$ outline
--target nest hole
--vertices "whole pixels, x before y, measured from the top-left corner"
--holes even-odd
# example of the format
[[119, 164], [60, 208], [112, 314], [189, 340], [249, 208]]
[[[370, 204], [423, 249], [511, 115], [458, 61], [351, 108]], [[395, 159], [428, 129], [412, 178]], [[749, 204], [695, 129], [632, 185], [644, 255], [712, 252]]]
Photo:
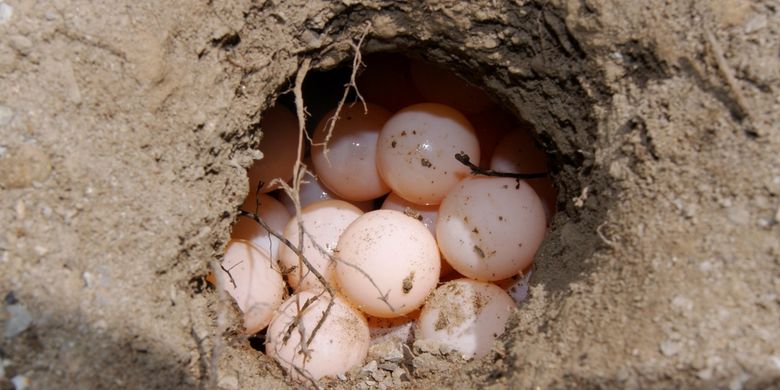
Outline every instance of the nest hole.
[[[564, 301], [572, 283], [584, 279], [595, 264], [587, 260], [603, 243], [597, 231], [609, 208], [609, 204], [594, 205], [588, 199], [610, 190], [602, 170], [594, 169], [592, 140], [596, 125], [591, 111], [595, 100], [570, 76], [537, 71], [519, 76], [509, 76], [506, 69], [491, 69], [482, 55], [471, 58], [444, 45], [432, 48], [420, 47], [399, 40], [392, 45], [394, 51], [380, 51], [364, 54], [362, 64], [357, 73], [353, 73], [352, 56], [346, 52], [331, 66], [316, 65], [306, 76], [302, 90], [307, 116], [305, 127], [308, 137], [312, 137], [318, 123], [327, 119], [342, 97], [347, 105], [361, 105], [360, 99], [383, 106], [391, 113], [414, 104], [433, 101], [468, 111], [465, 116], [477, 132], [484, 131], [485, 126], [503, 127], [490, 140], [491, 145], [480, 145], [481, 159], [471, 159], [480, 170], [477, 175], [489, 174], [491, 169], [491, 155], [507, 134], [517, 131], [525, 132], [532, 145], [542, 156], [549, 186], [547, 194], [535, 187], [537, 194], [546, 201], [548, 217], [546, 238], [536, 254], [532, 268], [523, 269], [519, 276], [501, 286], [516, 296], [528, 294], [529, 270], [533, 270], [529, 285], [541, 285], [552, 294], [552, 302], [559, 304]], [[433, 100], [416, 86], [427, 72], [429, 76], [438, 72], [450, 72], [475, 89], [487, 102], [482, 109], [464, 108], [462, 101], [447, 100], [451, 92]], [[295, 113], [294, 84], [281, 86], [275, 101], [269, 106], [282, 107]], [[371, 379], [359, 367], [344, 379], [340, 374], [341, 383], [348, 385]], [[515, 317], [508, 322], [507, 334], [499, 339], [505, 343], [514, 343], [513, 335], [521, 331]], [[249, 338], [249, 345], [262, 353], [267, 336], [264, 332]], [[388, 195], [369, 200], [359, 206], [365, 211], [381, 208]], [[416, 369], [411, 361], [400, 365], [410, 376], [425, 377], [425, 370]], [[567, 67], [581, 67], [585, 61], [578, 55], [569, 55]], [[427, 352], [416, 347], [407, 339], [407, 346], [412, 355]], [[459, 278], [458, 272], [442, 277], [440, 284]], [[251, 131], [264, 131], [262, 119], [252, 126]], [[357, 75], [357, 89], [344, 87]], [[310, 140], [303, 151], [307, 159], [311, 154]], [[268, 150], [261, 139], [258, 149], [268, 155]], [[285, 198], [282, 190], [271, 193], [277, 199]], [[475, 246], [474, 252], [485, 257], [484, 249]], [[526, 298], [520, 298], [517, 304], [520, 311]], [[382, 42], [374, 47], [387, 48], [387, 42]], [[285, 294], [290, 295], [294, 291], [288, 286]], [[490, 377], [500, 377], [503, 373], [495, 372]], [[313, 171], [313, 164], [307, 162], [309, 169]], [[395, 76], [387, 77], [388, 72], [394, 72]], [[537, 61], [536, 54], [528, 60]], [[516, 283], [525, 275], [523, 283]]]

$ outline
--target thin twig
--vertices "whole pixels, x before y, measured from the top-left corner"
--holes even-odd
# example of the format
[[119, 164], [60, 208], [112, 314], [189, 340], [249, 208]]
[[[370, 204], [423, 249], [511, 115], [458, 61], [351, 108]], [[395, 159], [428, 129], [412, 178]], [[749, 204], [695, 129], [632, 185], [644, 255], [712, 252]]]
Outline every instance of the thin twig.
[[481, 175], [499, 177], [506, 177], [520, 179], [533, 179], [547, 177], [548, 173], [532, 173], [528, 174], [522, 173], [498, 172], [490, 169], [483, 169], [471, 162], [470, 157], [464, 151], [459, 153], [455, 154], [455, 159], [471, 169], [471, 174], [476, 175]]

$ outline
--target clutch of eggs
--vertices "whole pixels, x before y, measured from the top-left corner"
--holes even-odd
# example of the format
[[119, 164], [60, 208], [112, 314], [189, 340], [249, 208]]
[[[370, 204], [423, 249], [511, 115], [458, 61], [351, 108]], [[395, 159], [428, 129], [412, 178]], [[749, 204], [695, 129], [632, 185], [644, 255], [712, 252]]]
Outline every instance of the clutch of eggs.
[[[244, 329], [249, 335], [266, 329], [266, 353], [277, 360], [295, 379], [335, 376], [363, 363], [370, 344], [387, 339], [388, 329], [406, 329], [398, 340], [416, 339], [437, 342], [469, 358], [487, 355], [511, 314], [527, 295], [528, 270], [542, 241], [555, 206], [555, 190], [548, 178], [528, 182], [512, 178], [475, 175], [453, 156], [464, 152], [473, 160], [497, 171], [524, 173], [547, 172], [545, 154], [534, 143], [528, 130], [513, 124], [482, 92], [451, 73], [422, 63], [400, 61], [396, 66], [378, 66], [358, 81], [370, 103], [346, 105], [334, 118], [335, 110], [322, 117], [312, 136], [311, 158], [297, 198], [300, 214], [296, 215], [295, 201], [273, 183], [290, 180], [297, 151], [298, 123], [291, 111], [279, 104], [264, 113], [260, 146], [265, 156], [248, 170], [249, 195], [241, 208], [263, 219], [276, 234], [267, 231], [250, 217], [240, 217], [236, 224], [216, 278], [244, 314]], [[385, 80], [397, 80], [391, 94], [381, 94]]]

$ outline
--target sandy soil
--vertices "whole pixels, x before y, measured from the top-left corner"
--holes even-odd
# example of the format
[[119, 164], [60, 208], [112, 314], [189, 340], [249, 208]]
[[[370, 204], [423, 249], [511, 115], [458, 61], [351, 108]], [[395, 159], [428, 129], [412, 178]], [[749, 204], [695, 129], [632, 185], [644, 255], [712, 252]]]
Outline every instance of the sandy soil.
[[[243, 169], [257, 156], [258, 118], [308, 57], [315, 69], [331, 68], [352, 56], [351, 42], [369, 21], [373, 24], [364, 51], [399, 50], [445, 64], [481, 84], [509, 109], [535, 124], [554, 161], [560, 208], [550, 237], [538, 257], [529, 303], [516, 315], [496, 351], [482, 361], [463, 362], [420, 348], [407, 357], [411, 375], [394, 378], [392, 384], [420, 387], [780, 387], [780, 76], [780, 7], [775, 1], [680, 1], [661, 6], [615, 0], [531, 2], [431, 0], [415, 6], [393, 1], [233, 1], [211, 2], [1, 0], [0, 11], [0, 291], [3, 295], [0, 387], [29, 380], [33, 388], [58, 388], [71, 383], [83, 388], [265, 388], [286, 386], [283, 371], [216, 320], [222, 312], [228, 324], [237, 324], [235, 313], [201, 282], [210, 261], [219, 255], [245, 191]], [[354, 374], [340, 386], [380, 386], [386, 382]]]

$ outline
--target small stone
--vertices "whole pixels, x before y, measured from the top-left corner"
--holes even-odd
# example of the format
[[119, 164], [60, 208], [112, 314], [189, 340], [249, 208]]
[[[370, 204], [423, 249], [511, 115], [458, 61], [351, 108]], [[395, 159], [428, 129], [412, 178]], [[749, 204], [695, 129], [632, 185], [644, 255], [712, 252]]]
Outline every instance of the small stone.
[[385, 362], [378, 365], [379, 368], [386, 371], [392, 372], [399, 368], [398, 364], [390, 362]]
[[4, 2], [0, 2], [0, 25], [7, 23], [9, 21], [13, 15], [13, 6], [9, 5]]
[[22, 304], [17, 303], [15, 304], [11, 304], [6, 307], [9, 317], [6, 322], [4, 334], [5, 338], [10, 339], [16, 337], [27, 329], [28, 329], [32, 322], [32, 318], [29, 312]]
[[413, 347], [416, 353], [429, 353], [435, 355], [439, 355], [442, 344], [441, 342], [434, 340], [416, 340], [413, 345]]
[[371, 377], [378, 382], [382, 382], [385, 378], [386, 377], [386, 373], [382, 370], [376, 370], [371, 373]]
[[374, 344], [369, 347], [368, 358], [378, 360], [393, 362], [398, 362], [402, 361], [404, 357], [403, 352], [403, 343], [390, 340], [385, 342]]
[[93, 286], [94, 282], [94, 277], [90, 272], [86, 271], [82, 274], [83, 284], [84, 282], [84, 287], [89, 288]]
[[31, 384], [31, 380], [27, 377], [23, 375], [17, 375], [11, 379], [11, 382], [14, 387], [15, 390], [24, 390], [28, 388]]
[[681, 343], [673, 340], [666, 340], [660, 343], [660, 349], [663, 355], [669, 357], [673, 356], [677, 354], [681, 351], [682, 347]]
[[378, 366], [377, 361], [373, 360], [361, 368], [361, 374], [370, 374], [376, 371]]
[[407, 381], [409, 380], [409, 376], [406, 370], [402, 368], [398, 368], [392, 372], [392, 376], [395, 380], [400, 381]]
[[33, 44], [31, 40], [25, 36], [21, 35], [13, 35], [9, 40], [11, 47], [15, 49], [20, 55], [26, 56], [30, 54], [33, 48]]
[[14, 114], [13, 110], [9, 107], [4, 105], [0, 105], [0, 127], [4, 127], [10, 123], [14, 116]]

